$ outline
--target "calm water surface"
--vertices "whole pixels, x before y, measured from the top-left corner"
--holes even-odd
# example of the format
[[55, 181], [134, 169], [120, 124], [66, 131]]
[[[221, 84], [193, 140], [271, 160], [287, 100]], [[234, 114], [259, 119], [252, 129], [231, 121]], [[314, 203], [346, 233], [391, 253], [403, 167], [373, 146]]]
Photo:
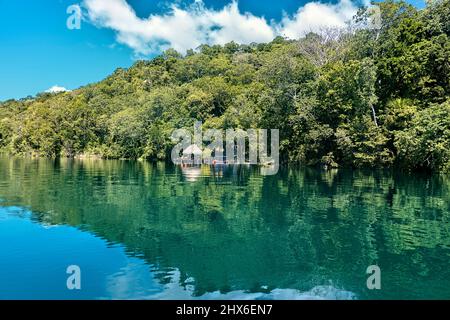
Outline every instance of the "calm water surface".
[[[0, 157], [0, 299], [18, 298], [29, 299], [312, 299], [450, 299], [450, 176], [411, 175], [376, 171], [323, 171], [312, 169], [282, 169], [276, 176], [262, 176], [257, 168], [238, 167], [218, 168], [203, 167], [186, 170], [161, 163], [95, 160], [37, 160]], [[368, 290], [366, 284], [366, 267], [375, 263], [381, 267], [381, 290]], [[66, 286], [68, 265], [78, 265], [81, 269], [82, 290], [69, 291]]]

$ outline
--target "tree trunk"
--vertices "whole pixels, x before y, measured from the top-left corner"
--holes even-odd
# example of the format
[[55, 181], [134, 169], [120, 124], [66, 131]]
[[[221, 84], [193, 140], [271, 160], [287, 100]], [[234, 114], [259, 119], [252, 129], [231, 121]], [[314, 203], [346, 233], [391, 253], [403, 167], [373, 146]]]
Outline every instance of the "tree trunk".
[[372, 113], [373, 117], [375, 125], [377, 126], [375, 127], [378, 127], [376, 115], [375, 109], [373, 105], [371, 103], [370, 107], [371, 105]]

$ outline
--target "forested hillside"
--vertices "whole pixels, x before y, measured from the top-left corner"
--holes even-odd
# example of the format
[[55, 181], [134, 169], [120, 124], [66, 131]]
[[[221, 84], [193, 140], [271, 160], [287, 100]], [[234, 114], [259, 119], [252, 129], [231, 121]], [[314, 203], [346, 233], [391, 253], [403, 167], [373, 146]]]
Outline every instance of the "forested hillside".
[[360, 167], [397, 166], [405, 169], [443, 171], [450, 170], [450, 0], [435, 0], [421, 11], [403, 2], [381, 2], [382, 29], [356, 28], [368, 15], [362, 10], [348, 30], [324, 30], [320, 35], [311, 33], [299, 40], [275, 39], [271, 43], [244, 45], [230, 43], [223, 46], [203, 46], [184, 55], [170, 49], [152, 60], [136, 62], [130, 69], [118, 69], [103, 81], [69, 92], [53, 94], [44, 93], [32, 98], [6, 101], [0, 104], [0, 148], [5, 152], [24, 155], [29, 154], [50, 157], [94, 154], [107, 158], [129, 158], [168, 159], [173, 144], [169, 136], [175, 128], [192, 127], [194, 121], [202, 120], [204, 128], [278, 128], [280, 132], [280, 151], [283, 162], [310, 165], [322, 164]]

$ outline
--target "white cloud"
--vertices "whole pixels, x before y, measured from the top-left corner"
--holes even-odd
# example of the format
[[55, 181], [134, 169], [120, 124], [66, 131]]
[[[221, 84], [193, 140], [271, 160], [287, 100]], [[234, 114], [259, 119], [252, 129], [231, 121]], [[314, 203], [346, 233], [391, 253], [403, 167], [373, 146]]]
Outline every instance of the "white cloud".
[[131, 6], [124, 0], [84, 0], [83, 5], [88, 20], [98, 26], [115, 30], [117, 37], [117, 41], [130, 47], [138, 54], [148, 54], [158, 52], [170, 47], [184, 53], [187, 49], [195, 48], [202, 44], [224, 44], [231, 41], [247, 44], [253, 42], [268, 42], [278, 35], [282, 35], [291, 38], [298, 38], [310, 31], [317, 31], [324, 27], [343, 27], [348, 20], [356, 13], [358, 7], [349, 0], [341, 0], [335, 4], [328, 4], [317, 2], [310, 2], [299, 8], [296, 13], [291, 16], [285, 15], [281, 22], [268, 21], [263, 17], [259, 17], [249, 13], [243, 13], [239, 11], [237, 2], [234, 1], [219, 10], [210, 9], [205, 7], [202, 1], [198, 0], [185, 9], [173, 4], [169, 11], [163, 14], [153, 14], [145, 19], [139, 18]]
[[330, 27], [345, 28], [346, 22], [350, 21], [357, 11], [357, 7], [349, 0], [341, 0], [335, 4], [327, 4], [316, 2], [310, 2], [299, 8], [293, 17], [285, 16], [281, 23], [280, 34], [289, 38], [298, 38], [309, 32], [317, 32], [324, 28]]
[[68, 91], [71, 91], [63, 87], [56, 85], [53, 86], [44, 92], [51, 93], [56, 93]]

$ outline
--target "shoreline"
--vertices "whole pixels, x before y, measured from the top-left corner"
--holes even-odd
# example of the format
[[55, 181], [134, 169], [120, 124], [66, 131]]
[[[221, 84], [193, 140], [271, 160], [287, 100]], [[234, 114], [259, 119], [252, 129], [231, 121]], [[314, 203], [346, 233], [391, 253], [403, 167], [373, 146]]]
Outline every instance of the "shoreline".
[[[162, 163], [171, 165], [175, 167], [185, 168], [196, 167], [214, 167], [214, 165], [205, 163], [200, 164], [183, 166], [179, 164], [175, 164], [168, 159], [156, 159], [134, 158], [106, 158], [96, 154], [89, 154], [85, 153], [71, 157], [64, 156], [56, 157], [50, 157], [26, 154], [13, 154], [0, 151], [0, 157], [9, 158], [35, 160], [44, 160], [91, 161], [121, 161], [141, 163], [154, 163], [152, 164]], [[310, 164], [287, 162], [280, 162], [279, 167], [281, 169], [288, 169], [292, 168], [303, 169], [316, 169], [325, 172], [334, 172], [343, 170], [360, 171], [398, 171], [403, 174], [450, 175], [450, 172], [444, 170], [442, 171], [423, 170], [403, 168], [395, 165], [389, 166], [375, 166], [357, 167], [349, 165], [328, 166], [321, 164], [310, 165]], [[260, 164], [252, 164], [245, 163], [241, 164], [218, 164], [217, 167], [231, 167], [236, 166], [254, 168], [266, 168], [268, 165]]]

